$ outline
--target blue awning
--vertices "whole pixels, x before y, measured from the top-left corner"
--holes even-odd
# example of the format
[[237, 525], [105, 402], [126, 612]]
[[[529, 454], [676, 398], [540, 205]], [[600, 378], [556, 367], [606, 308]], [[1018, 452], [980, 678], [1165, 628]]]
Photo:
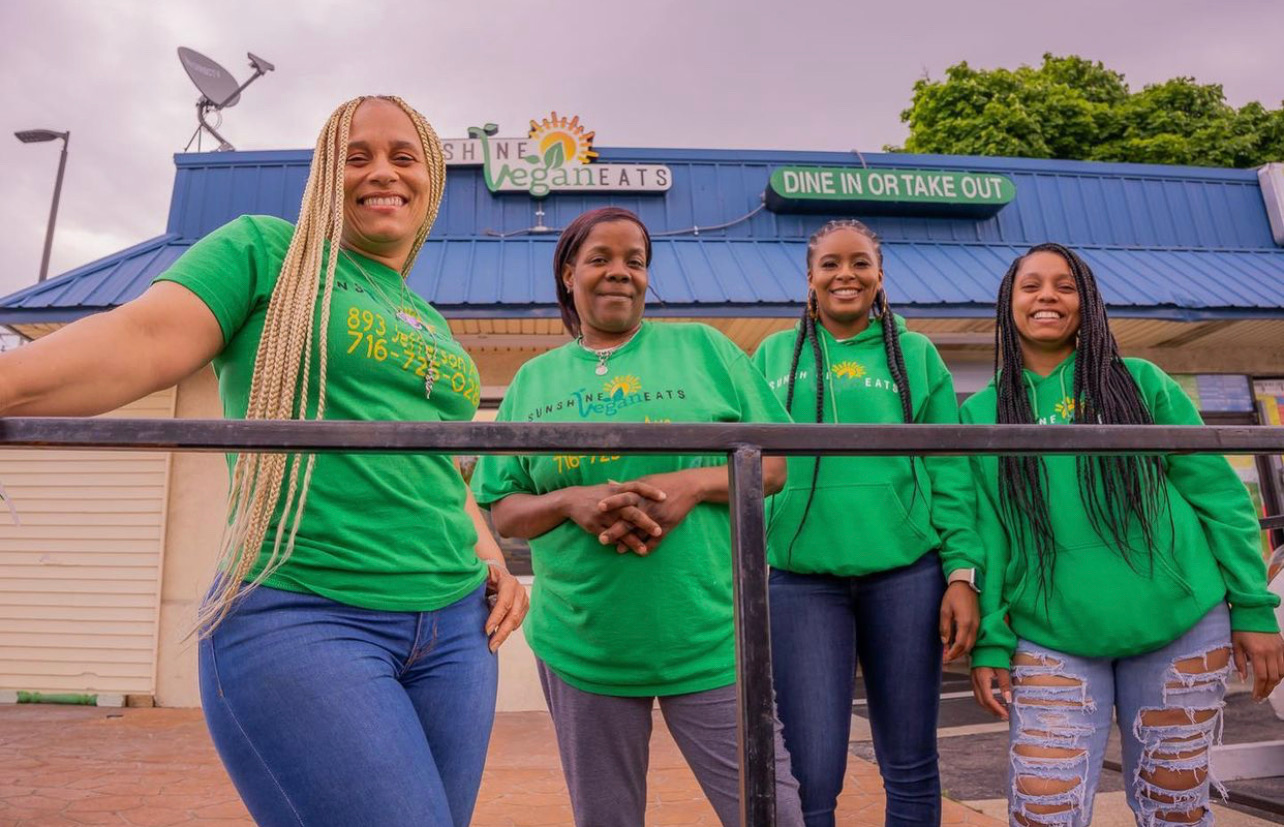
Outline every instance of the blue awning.
[[[724, 150], [598, 148], [603, 159], [618, 163], [662, 163], [672, 168], [673, 187], [661, 196], [620, 193], [561, 193], [542, 200], [488, 191], [479, 167], [451, 167], [440, 216], [411, 276], [411, 286], [453, 317], [494, 318], [556, 315], [551, 268], [556, 231], [585, 209], [611, 204], [635, 210], [656, 236], [650, 313], [671, 316], [788, 317], [798, 313], [804, 297], [805, 240], [826, 216], [777, 213], [762, 209], [762, 194], [772, 170], [782, 165], [865, 166], [890, 170], [914, 168], [1000, 172], [1013, 180], [1017, 197], [996, 215], [985, 219], [900, 216], [862, 217], [883, 239], [889, 297], [898, 311], [910, 317], [983, 317], [991, 315], [997, 284], [1012, 260], [1032, 243], [1055, 239], [1081, 252], [1094, 269], [1115, 316], [1185, 321], [1284, 318], [1284, 250], [1275, 244], [1255, 170], [1003, 158]], [[240, 214], [265, 214], [295, 220], [312, 154], [304, 150], [179, 154], [166, 234], [0, 300], [0, 325], [61, 323], [132, 300], [194, 242]]]
[[[1284, 318], [1284, 251], [1082, 248], [1078, 250], [1093, 267], [1108, 305], [1116, 316], [1184, 321]], [[708, 237], [655, 240], [649, 312], [659, 316], [720, 316], [785, 317], [798, 313], [805, 294], [805, 241], [713, 238]], [[551, 266], [555, 237], [428, 240], [411, 275], [410, 285], [448, 315], [477, 318], [507, 318], [557, 315]], [[915, 242], [884, 243], [888, 296], [897, 311], [909, 317], [983, 317], [991, 315], [998, 284], [1011, 261], [1025, 249], [1014, 245]], [[171, 234], [149, 241], [10, 296], [0, 308], [0, 325], [65, 322], [133, 300], [191, 244]]]

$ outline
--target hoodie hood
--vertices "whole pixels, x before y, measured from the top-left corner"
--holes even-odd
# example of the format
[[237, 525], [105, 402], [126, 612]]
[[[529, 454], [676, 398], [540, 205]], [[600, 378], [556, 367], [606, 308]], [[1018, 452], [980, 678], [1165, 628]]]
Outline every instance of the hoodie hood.
[[[1045, 377], [1029, 369], [1022, 370], [1022, 385], [1028, 397], [1036, 424], [1067, 424], [1073, 421], [1075, 405], [1074, 394], [1074, 374], [1077, 352], [1073, 352]], [[991, 400], [997, 397], [999, 376], [997, 374], [978, 395], [985, 395]]]
[[[866, 347], [873, 346], [881, 348], [883, 346], [884, 322], [881, 318], [871, 318], [867, 327], [855, 336], [843, 339], [838, 339], [821, 324], [817, 323], [817, 335], [823, 339], [828, 347]], [[903, 335], [908, 331], [904, 318], [893, 314], [893, 318], [897, 332]], [[800, 323], [794, 326], [795, 336]]]

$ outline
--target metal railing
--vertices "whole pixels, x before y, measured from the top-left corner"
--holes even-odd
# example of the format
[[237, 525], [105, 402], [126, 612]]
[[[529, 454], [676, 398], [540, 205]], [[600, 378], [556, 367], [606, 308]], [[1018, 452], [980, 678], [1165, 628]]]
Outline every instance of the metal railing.
[[84, 419], [60, 418], [0, 418], [0, 447], [18, 448], [199, 451], [549, 454], [553, 453], [726, 454], [729, 468], [739, 726], [742, 824], [746, 827], [769, 827], [776, 824], [773, 721], [762, 468], [763, 455], [1123, 454], [1154, 453], [1284, 454], [1284, 427], [1074, 426], [824, 425], [537, 423], [449, 423]]

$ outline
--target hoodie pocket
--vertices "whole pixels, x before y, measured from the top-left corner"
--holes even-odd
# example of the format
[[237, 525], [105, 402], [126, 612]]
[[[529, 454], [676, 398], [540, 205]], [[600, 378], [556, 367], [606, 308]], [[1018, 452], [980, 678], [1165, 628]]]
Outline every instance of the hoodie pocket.
[[[828, 484], [816, 490], [808, 512], [809, 486], [805, 483], [788, 489], [784, 496], [777, 498], [776, 512], [770, 526], [770, 542], [778, 564], [798, 571], [825, 572], [843, 575], [883, 570], [912, 562], [929, 548], [929, 535], [911, 516], [892, 485], [887, 483]], [[926, 513], [926, 507], [916, 507], [914, 511]], [[799, 532], [804, 512], [808, 515]]]
[[1090, 657], [1118, 657], [1162, 647], [1180, 635], [1204, 611], [1192, 597], [1191, 586], [1156, 557], [1154, 568], [1145, 554], [1132, 556], [1130, 565], [1114, 548], [1099, 544], [1058, 550], [1054, 573], [1047, 590], [1037, 589], [1038, 575], [1034, 562], [1024, 578], [1027, 587], [1014, 594], [1012, 605], [1013, 626], [1018, 635], [1062, 651]]

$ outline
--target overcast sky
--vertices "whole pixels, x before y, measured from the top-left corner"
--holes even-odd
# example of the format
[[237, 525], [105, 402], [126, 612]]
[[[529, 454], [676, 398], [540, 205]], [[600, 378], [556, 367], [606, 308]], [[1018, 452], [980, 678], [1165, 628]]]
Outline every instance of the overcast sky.
[[224, 119], [224, 135], [240, 149], [310, 147], [323, 120], [339, 101], [361, 93], [394, 92], [410, 100], [447, 137], [463, 136], [467, 126], [492, 120], [509, 136], [552, 110], [581, 116], [603, 146], [875, 150], [906, 137], [899, 117], [919, 76], [941, 77], [946, 67], [961, 60], [986, 68], [1039, 62], [1042, 53], [1081, 54], [1124, 73], [1133, 88], [1181, 74], [1223, 84], [1232, 105], [1258, 100], [1275, 109], [1284, 97], [1284, 1], [1070, 0], [1063, 2], [979, 0], [889, 0], [872, 4], [855, 0], [631, 0], [460, 0], [419, 2], [375, 0], [0, 0], [0, 179], [7, 254], [0, 266], [0, 296], [36, 280], [57, 163], [57, 143], [22, 145], [10, 135], [21, 128], [70, 129], [72, 137], [51, 267], [55, 275], [163, 232], [173, 179], [172, 154], [183, 149], [194, 129], [196, 92], [175, 56], [180, 44], [202, 51], [242, 79], [249, 76], [247, 50], [276, 64], [277, 71], [256, 82]]

